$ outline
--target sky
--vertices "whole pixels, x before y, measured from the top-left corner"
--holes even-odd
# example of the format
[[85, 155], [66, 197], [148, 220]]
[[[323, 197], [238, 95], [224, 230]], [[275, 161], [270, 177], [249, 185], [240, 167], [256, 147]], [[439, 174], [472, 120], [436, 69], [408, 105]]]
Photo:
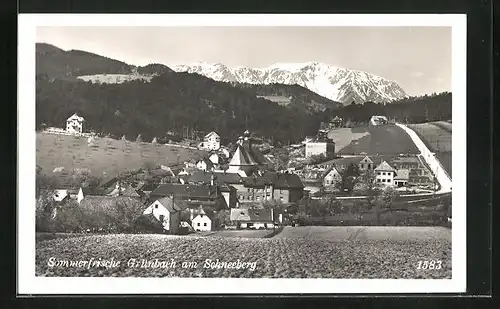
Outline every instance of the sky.
[[263, 68], [278, 62], [320, 62], [335, 66], [365, 71], [395, 81], [410, 95], [419, 95], [451, 91], [452, 80], [451, 45], [451, 27], [254, 27], [176, 27], [172, 26], [160, 27], [88, 27], [66, 26], [62, 27], [37, 27], [36, 42], [49, 43], [66, 50], [73, 49], [84, 50], [135, 65], [145, 65], [151, 63], [159, 63], [167, 65], [188, 64], [197, 62], [222, 63], [229, 67], [244, 66], [255, 68]]

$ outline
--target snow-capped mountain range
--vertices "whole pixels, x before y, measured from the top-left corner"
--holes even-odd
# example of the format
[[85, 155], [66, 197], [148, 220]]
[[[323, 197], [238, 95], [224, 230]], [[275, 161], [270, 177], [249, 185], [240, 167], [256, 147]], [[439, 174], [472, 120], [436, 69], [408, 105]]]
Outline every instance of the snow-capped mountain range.
[[353, 101], [360, 103], [368, 101], [378, 102], [388, 102], [405, 97], [407, 93], [395, 82], [366, 72], [337, 67], [322, 63], [315, 62], [297, 63], [277, 63], [265, 68], [256, 68], [240, 67], [230, 68], [220, 63], [213, 63], [200, 62], [189, 65], [181, 65], [169, 66], [176, 72], [196, 73], [218, 81], [257, 84], [271, 84], [275, 83], [286, 84], [297, 84], [331, 100], [348, 104]]

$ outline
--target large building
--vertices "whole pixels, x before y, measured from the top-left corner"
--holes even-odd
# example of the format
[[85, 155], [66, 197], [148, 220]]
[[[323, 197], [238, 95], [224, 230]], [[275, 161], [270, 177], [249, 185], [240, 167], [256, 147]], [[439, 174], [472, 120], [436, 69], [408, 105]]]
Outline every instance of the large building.
[[250, 136], [250, 132], [246, 130], [244, 137], [240, 137], [238, 140], [236, 149], [229, 163], [229, 167], [226, 172], [229, 173], [238, 173], [244, 177], [249, 176], [254, 173], [261, 169], [265, 169], [271, 162], [253, 145], [252, 140]]
[[303, 197], [304, 191], [304, 185], [298, 175], [289, 173], [277, 173], [268, 171], [255, 176], [244, 178], [244, 187], [237, 191], [239, 203], [252, 202], [258, 202], [268, 200], [278, 200], [284, 203], [291, 203], [299, 201]]
[[392, 167], [385, 161], [384, 161], [374, 169], [375, 175], [375, 183], [380, 184], [388, 186], [393, 186], [394, 184], [394, 179], [396, 175], [396, 170]]
[[213, 131], [204, 136], [204, 140], [201, 147], [207, 150], [219, 150], [220, 148], [220, 136], [215, 132]]
[[322, 138], [320, 139], [316, 139], [311, 141], [307, 141], [305, 144], [305, 156], [306, 158], [317, 155], [323, 155], [326, 157], [333, 157], [335, 154], [335, 143], [330, 139], [326, 138]]
[[84, 132], [85, 130], [85, 119], [77, 114], [78, 113], [75, 113], [67, 119], [66, 124], [66, 131], [67, 133], [76, 134], [80, 134]]

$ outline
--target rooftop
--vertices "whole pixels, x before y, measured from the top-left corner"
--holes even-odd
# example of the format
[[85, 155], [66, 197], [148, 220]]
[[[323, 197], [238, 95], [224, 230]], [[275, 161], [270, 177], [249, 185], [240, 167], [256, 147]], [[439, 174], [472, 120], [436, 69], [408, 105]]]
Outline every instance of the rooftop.
[[152, 191], [150, 195], [151, 197], [166, 196], [174, 195], [186, 197], [214, 197], [214, 191], [212, 187], [207, 185], [196, 185], [188, 184], [190, 185], [176, 184], [160, 184], [156, 189]]
[[262, 209], [254, 210], [256, 209], [231, 208], [230, 221], [241, 221], [254, 222], [256, 221], [261, 222], [272, 221], [272, 214], [271, 210]]

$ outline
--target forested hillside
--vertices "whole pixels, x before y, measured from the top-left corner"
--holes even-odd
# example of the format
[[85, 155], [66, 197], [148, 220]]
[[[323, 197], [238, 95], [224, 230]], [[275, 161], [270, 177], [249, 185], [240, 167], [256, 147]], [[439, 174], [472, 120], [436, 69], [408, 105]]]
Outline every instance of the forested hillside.
[[63, 126], [68, 116], [77, 112], [85, 118], [89, 129], [105, 134], [111, 134], [118, 137], [125, 135], [132, 140], [140, 133], [145, 141], [161, 136], [170, 131], [181, 133], [186, 126], [203, 131], [215, 130], [225, 139], [233, 141], [247, 129], [258, 135], [280, 142], [296, 142], [301, 140], [307, 135], [313, 135], [317, 132], [320, 122], [328, 119], [328, 113], [309, 114], [297, 107], [283, 107], [267, 100], [258, 98], [244, 90], [195, 74], [168, 72], [152, 79], [151, 82], [133, 81], [120, 84], [94, 84], [81, 81], [76, 82], [56, 79], [50, 79], [45, 76], [37, 76], [36, 118], [37, 128], [43, 123], [49, 126]]
[[83, 51], [75, 50], [66, 51], [49, 44], [36, 43], [36, 69], [37, 75], [44, 75], [50, 78], [56, 78], [70, 80], [75, 80], [77, 76], [97, 74], [105, 73], [110, 74], [127, 74], [132, 72], [132, 67], [123, 62], [95, 54]]
[[350, 121], [352, 123], [368, 123], [372, 115], [383, 115], [399, 122], [415, 123], [448, 120], [452, 119], [452, 93], [448, 92], [444, 92], [439, 94], [427, 95], [416, 97], [411, 97], [396, 101], [389, 104], [376, 104], [372, 102], [367, 102], [363, 104], [350, 104], [341, 109], [332, 111], [332, 116], [338, 116]]
[[239, 83], [233, 82], [232, 85], [236, 87], [258, 96], [281, 96], [290, 98], [291, 104], [305, 109], [312, 112], [325, 111], [328, 109], [336, 109], [343, 106], [342, 103], [333, 101], [317, 94], [301, 86], [297, 85], [273, 84], [257, 84]]

